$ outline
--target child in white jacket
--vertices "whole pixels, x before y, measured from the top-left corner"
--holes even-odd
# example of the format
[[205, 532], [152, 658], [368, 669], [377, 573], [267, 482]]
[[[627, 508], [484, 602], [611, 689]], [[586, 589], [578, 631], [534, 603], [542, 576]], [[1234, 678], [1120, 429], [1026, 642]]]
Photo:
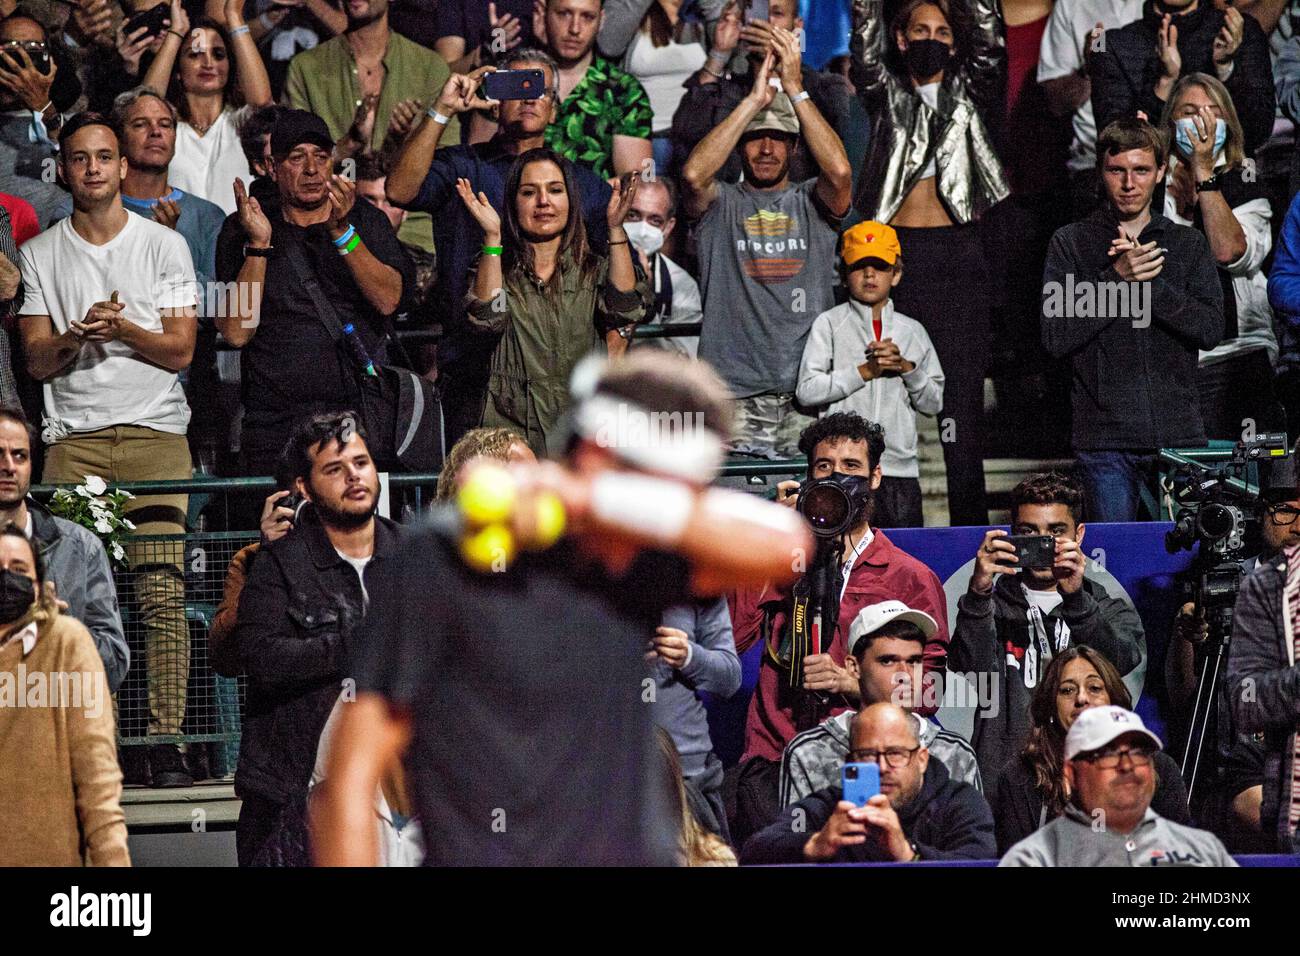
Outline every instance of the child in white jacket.
[[797, 400], [805, 406], [824, 406], [822, 414], [849, 410], [883, 426], [886, 448], [881, 461], [883, 479], [876, 495], [876, 518], [872, 523], [881, 527], [921, 527], [922, 513], [915, 412], [935, 416], [942, 407], [944, 374], [927, 332], [920, 323], [895, 311], [889, 296], [902, 277], [902, 255], [896, 232], [890, 226], [868, 220], [845, 231], [841, 239], [842, 276], [851, 299], [819, 315], [813, 323], [804, 348], [797, 386]]

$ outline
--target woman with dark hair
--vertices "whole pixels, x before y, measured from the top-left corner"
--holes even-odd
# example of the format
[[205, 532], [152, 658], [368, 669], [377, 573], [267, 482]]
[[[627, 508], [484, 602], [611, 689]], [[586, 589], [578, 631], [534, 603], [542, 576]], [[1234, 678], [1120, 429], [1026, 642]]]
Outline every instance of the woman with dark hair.
[[[1071, 646], [1053, 658], [1035, 692], [1030, 709], [1032, 728], [1024, 751], [1005, 765], [997, 786], [994, 813], [999, 854], [1003, 852], [1061, 814], [1070, 798], [1064, 778], [1064, 748], [1067, 732], [1079, 714], [1090, 707], [1112, 705], [1132, 710], [1132, 699], [1118, 671], [1102, 653], [1087, 645]], [[1151, 808], [1162, 817], [1177, 823], [1190, 823], [1186, 789], [1177, 763], [1161, 750], [1153, 757], [1157, 782]]]
[[540, 458], [560, 451], [563, 436], [558, 424], [570, 405], [570, 376], [580, 360], [593, 351], [606, 349], [606, 334], [644, 320], [652, 302], [646, 281], [634, 263], [623, 226], [639, 181], [634, 177], [614, 187], [606, 212], [610, 238], [608, 258], [597, 255], [589, 245], [570, 163], [551, 150], [537, 147], [518, 156], [506, 179], [504, 222], [482, 191], [475, 195], [468, 180], [458, 178], [456, 190], [484, 233], [484, 245], [466, 302], [468, 320], [480, 331], [501, 336], [491, 359], [487, 401], [481, 425], [516, 429]]
[[42, 677], [49, 694], [40, 706], [0, 707], [0, 805], [5, 809], [5, 823], [0, 829], [0, 866], [130, 866], [125, 819], [120, 803], [123, 778], [117, 761], [114, 713], [103, 662], [85, 625], [60, 612], [52, 584], [46, 584], [42, 559], [22, 529], [11, 523], [0, 529], [0, 675], [25, 693]]
[[[204, 16], [192, 26], [180, 0], [171, 0], [171, 26], [147, 73], [143, 85], [166, 95], [179, 112], [175, 152], [167, 178], [171, 185], [219, 205], [227, 215], [236, 211], [234, 179], [250, 180], [251, 176], [236, 127], [235, 111], [243, 102], [255, 107], [271, 104], [271, 90], [266, 68], [242, 18], [243, 0], [225, 0], [228, 29]], [[231, 72], [229, 57], [232, 49], [235, 61], [234, 78]]]
[[955, 438], [943, 442], [951, 525], [986, 525], [988, 521], [983, 468], [983, 382], [989, 365], [992, 330], [991, 288], [977, 221], [1010, 192], [984, 116], [997, 112], [1005, 54], [1000, 4], [989, 0], [905, 0], [888, 24], [880, 2], [853, 0], [852, 79], [876, 121], [855, 204], [862, 218], [892, 225], [907, 259], [907, 270], [892, 296], [897, 309], [923, 323], [946, 375], [941, 421], [951, 419]]

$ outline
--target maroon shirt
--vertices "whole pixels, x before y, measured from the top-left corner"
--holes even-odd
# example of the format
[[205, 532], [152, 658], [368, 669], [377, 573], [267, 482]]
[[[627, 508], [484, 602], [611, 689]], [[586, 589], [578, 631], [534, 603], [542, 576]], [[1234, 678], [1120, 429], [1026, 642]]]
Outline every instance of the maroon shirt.
[[[887, 600], [898, 600], [933, 617], [940, 627], [925, 646], [925, 671], [943, 671], [949, 639], [946, 598], [939, 578], [923, 563], [894, 546], [881, 530], [875, 529], [873, 540], [852, 568], [841, 604], [834, 636], [826, 652], [841, 667], [847, 654], [847, 637], [852, 621], [865, 606]], [[789, 675], [779, 670], [765, 651], [760, 668], [758, 684], [749, 706], [743, 760], [755, 755], [778, 762], [786, 744], [797, 732], [793, 719], [791, 695], [782, 689]], [[773, 610], [773, 641], [785, 631], [790, 607], [790, 587], [776, 588], [769, 585], [759, 589], [748, 589], [729, 596], [737, 651], [742, 654], [759, 639], [764, 607]], [[833, 696], [831, 715], [839, 714], [853, 705], [849, 699]]]

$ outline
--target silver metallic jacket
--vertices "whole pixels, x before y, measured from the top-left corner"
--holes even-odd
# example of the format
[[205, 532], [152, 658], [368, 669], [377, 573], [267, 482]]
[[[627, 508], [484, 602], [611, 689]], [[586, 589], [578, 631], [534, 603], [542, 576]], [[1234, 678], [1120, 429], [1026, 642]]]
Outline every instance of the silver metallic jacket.
[[990, 135], [976, 109], [996, 108], [1005, 53], [1000, 0], [971, 0], [970, 11], [973, 20], [969, 48], [959, 68], [946, 70], [939, 91], [937, 111], [930, 109], [908, 79], [899, 79], [885, 64], [888, 24], [884, 22], [881, 0], [854, 0], [851, 45], [853, 80], [870, 111], [876, 114], [868, 161], [854, 203], [864, 216], [887, 224], [899, 211], [907, 194], [919, 180], [933, 149], [939, 196], [955, 223], [970, 223], [1010, 193]]

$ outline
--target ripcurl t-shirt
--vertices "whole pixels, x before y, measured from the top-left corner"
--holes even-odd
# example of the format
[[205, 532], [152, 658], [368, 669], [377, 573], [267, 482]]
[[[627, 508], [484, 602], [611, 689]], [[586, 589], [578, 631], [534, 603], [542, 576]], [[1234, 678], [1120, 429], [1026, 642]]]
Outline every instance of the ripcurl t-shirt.
[[[82, 321], [94, 303], [109, 300], [115, 290], [124, 306], [123, 315], [149, 332], [163, 332], [161, 310], [196, 307], [199, 292], [188, 244], [178, 232], [136, 215], [129, 215], [121, 231], [107, 243], [97, 246], [78, 235], [67, 217], [29, 241], [19, 250], [26, 295], [20, 315], [50, 315], [54, 332], [65, 333], [73, 320]], [[43, 383], [46, 427], [53, 440], [70, 433], [89, 432], [116, 425], [139, 425], [174, 434], [185, 434], [191, 413], [177, 374], [150, 361], [120, 341], [84, 344], [74, 361]]]
[[805, 342], [815, 317], [834, 306], [835, 254], [839, 222], [815, 197], [816, 178], [776, 191], [758, 191], [744, 184], [717, 183], [718, 198], [699, 220], [697, 229], [704, 313], [698, 356], [715, 367], [736, 398], [795, 391]]

